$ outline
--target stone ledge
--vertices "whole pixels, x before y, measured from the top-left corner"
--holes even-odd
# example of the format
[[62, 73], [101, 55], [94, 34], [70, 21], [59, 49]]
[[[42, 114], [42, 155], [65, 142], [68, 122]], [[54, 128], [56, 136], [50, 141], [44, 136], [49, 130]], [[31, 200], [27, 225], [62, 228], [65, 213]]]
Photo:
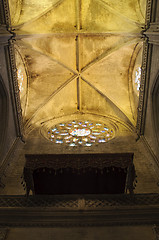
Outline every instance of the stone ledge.
[[148, 205], [155, 206], [159, 206], [159, 194], [138, 194], [130, 195], [126, 194], [108, 195], [103, 194], [99, 195], [92, 194], [88, 195], [53, 195], [45, 196], [47, 195], [28, 196], [30, 197], [22, 196], [0, 196], [0, 209], [5, 208], [45, 208], [50, 208], [59, 209], [84, 210], [95, 210], [106, 209], [116, 207], [125, 207], [150, 206]]

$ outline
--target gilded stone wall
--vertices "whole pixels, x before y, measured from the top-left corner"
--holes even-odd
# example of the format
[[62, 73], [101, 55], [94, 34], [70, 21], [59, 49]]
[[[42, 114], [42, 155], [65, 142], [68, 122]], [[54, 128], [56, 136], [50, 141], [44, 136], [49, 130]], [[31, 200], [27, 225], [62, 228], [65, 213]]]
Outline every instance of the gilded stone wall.
[[81, 228], [75, 228], [77, 227], [71, 228], [42, 228], [44, 229], [36, 228], [19, 228], [11, 229], [9, 230], [7, 240], [17, 240], [21, 239], [28, 240], [38, 240], [39, 238], [42, 240], [53, 240], [51, 239], [59, 240], [63, 239], [64, 240], [82, 240], [80, 239], [87, 240], [93, 240], [100, 239], [98, 240], [109, 239], [114, 240], [118, 239], [123, 240], [139, 240], [143, 239], [146, 240], [155, 239], [155, 236], [152, 229], [152, 226], [134, 227], [136, 226], [132, 227], [101, 227], [95, 228], [97, 227], [89, 228], [91, 227]]

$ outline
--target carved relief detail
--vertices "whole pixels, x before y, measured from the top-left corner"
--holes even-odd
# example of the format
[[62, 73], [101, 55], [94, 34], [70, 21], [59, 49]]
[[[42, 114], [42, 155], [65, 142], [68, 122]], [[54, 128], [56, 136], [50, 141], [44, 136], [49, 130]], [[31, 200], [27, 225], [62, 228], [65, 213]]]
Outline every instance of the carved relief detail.
[[138, 135], [142, 135], [143, 133], [144, 116], [144, 102], [145, 88], [147, 76], [147, 66], [148, 50], [149, 46], [148, 45], [148, 41], [146, 38], [144, 44], [143, 48], [143, 52], [142, 67], [141, 75], [140, 92], [139, 99], [138, 112], [137, 127], [137, 131]]
[[147, 0], [147, 4], [146, 13], [146, 30], [148, 28], [151, 21], [151, 14], [152, 4], [152, 0]]
[[9, 27], [11, 25], [10, 16], [9, 7], [8, 0], [1, 0], [0, 3], [0, 20], [2, 24], [5, 24]]
[[150, 45], [149, 43], [155, 43], [153, 38], [152, 37], [154, 36], [151, 36], [151, 42], [150, 39], [149, 32], [153, 31], [157, 32], [159, 28], [159, 26], [155, 24], [151, 23], [151, 18], [152, 4], [152, 0], [147, 0], [146, 19], [145, 26], [146, 30], [143, 35], [143, 38], [145, 38], [144, 42], [143, 51], [142, 69], [141, 76], [140, 93], [139, 97], [138, 114], [137, 124], [136, 129], [137, 127], [137, 132], [139, 136], [144, 134], [144, 124], [145, 118], [146, 104], [146, 100], [145, 100], [147, 96], [146, 96], [148, 92], [148, 88], [149, 74], [148, 69], [150, 69], [150, 62], [148, 62], [148, 56], [150, 53], [149, 49]]
[[156, 237], [155, 240], [159, 240], [159, 226], [156, 226], [156, 224], [153, 228], [155, 236]]
[[147, 206], [149, 205], [158, 206], [159, 202], [159, 194], [138, 194], [130, 195], [126, 194], [110, 195], [98, 195], [92, 194], [94, 195], [83, 195], [82, 197], [77, 195], [71, 195], [63, 196], [65, 195], [45, 196], [27, 196], [29, 197], [22, 196], [18, 197], [14, 196], [10, 196], [0, 197], [0, 207], [3, 208], [22, 208], [26, 207], [30, 208], [35, 207], [35, 208], [44, 207], [50, 207], [54, 209], [67, 209], [65, 210], [71, 209], [71, 211], [79, 209], [88, 210], [88, 209], [92, 210], [107, 209], [109, 206], [111, 210], [113, 207], [130, 206]]
[[18, 121], [18, 126], [17, 126], [19, 130], [19, 135], [22, 136], [23, 131], [23, 127], [22, 110], [21, 108], [20, 97], [18, 83], [17, 74], [16, 63], [15, 59], [14, 44], [14, 40], [12, 40], [14, 39], [10, 40], [9, 45], [9, 54], [11, 67], [12, 77], [13, 84], [14, 94], [16, 105]]
[[149, 28], [150, 32], [153, 32], [158, 33], [159, 31], [159, 23], [151, 23], [150, 26], [150, 30]]
[[0, 240], [5, 240], [6, 238], [6, 234], [7, 236], [8, 229], [0, 228]]

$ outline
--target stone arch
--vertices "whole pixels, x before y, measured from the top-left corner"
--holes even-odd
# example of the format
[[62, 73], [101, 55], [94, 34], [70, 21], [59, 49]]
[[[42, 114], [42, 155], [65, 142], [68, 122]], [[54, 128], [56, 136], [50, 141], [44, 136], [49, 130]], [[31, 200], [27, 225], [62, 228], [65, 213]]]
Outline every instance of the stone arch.
[[[0, 74], [0, 158], [2, 162], [3, 156], [3, 151], [5, 143], [6, 137], [6, 132], [8, 125], [8, 96], [7, 91], [2, 78]], [[0, 164], [1, 166], [1, 161]]]
[[155, 83], [152, 89], [152, 108], [153, 114], [154, 128], [158, 144], [159, 144], [159, 73], [158, 73]]

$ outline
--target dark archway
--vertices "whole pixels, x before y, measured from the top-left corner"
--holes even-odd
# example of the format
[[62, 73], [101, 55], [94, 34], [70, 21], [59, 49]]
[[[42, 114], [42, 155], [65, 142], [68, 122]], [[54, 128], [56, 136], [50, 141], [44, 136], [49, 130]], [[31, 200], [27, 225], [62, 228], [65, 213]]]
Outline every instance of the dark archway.
[[34, 186], [35, 194], [43, 194], [47, 195], [62, 194], [121, 194], [125, 192], [125, 188], [127, 172], [127, 169], [118, 168], [114, 167], [108, 167], [101, 170], [97, 168], [88, 168], [79, 170], [70, 168], [65, 169], [65, 168], [56, 171], [53, 169], [45, 168], [41, 168], [37, 169], [33, 172]]
[[[0, 161], [4, 160], [3, 159], [3, 152], [6, 136], [6, 131], [8, 123], [8, 96], [7, 91], [3, 82], [3, 80], [1, 76], [0, 77]], [[3, 162], [0, 162], [0, 166], [2, 163]]]

